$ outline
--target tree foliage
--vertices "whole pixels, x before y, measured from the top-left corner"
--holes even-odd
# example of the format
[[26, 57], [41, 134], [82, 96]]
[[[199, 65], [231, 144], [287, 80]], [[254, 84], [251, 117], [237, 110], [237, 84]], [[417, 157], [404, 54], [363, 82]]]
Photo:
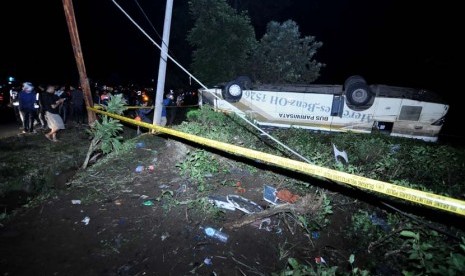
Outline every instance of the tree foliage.
[[324, 44], [315, 40], [314, 36], [307, 36], [302, 38], [297, 23], [291, 20], [288, 20], [281, 24], [275, 21], [271, 21], [267, 27], [267, 31], [260, 41], [252, 57], [250, 66], [255, 80], [267, 83], [309, 83], [313, 82], [319, 77], [319, 73], [324, 64], [316, 61], [314, 57], [318, 49]]
[[319, 77], [321, 68], [326, 66], [314, 59], [318, 49], [324, 45], [312, 36], [301, 37], [299, 27], [295, 21], [288, 20], [281, 24], [275, 21], [268, 22], [267, 31], [258, 43], [255, 38], [255, 32], [248, 15], [244, 12], [237, 13], [225, 0], [191, 0], [189, 3], [190, 11], [195, 23], [188, 35], [187, 40], [194, 49], [192, 67], [193, 72], [207, 85], [229, 81], [240, 75], [249, 75], [256, 81], [264, 83], [312, 83]]
[[187, 40], [194, 47], [193, 56], [192, 69], [195, 75], [206, 84], [214, 84], [231, 79], [244, 72], [248, 57], [256, 44], [255, 33], [249, 18], [245, 12], [238, 13], [227, 4], [226, 0], [191, 0], [189, 3], [190, 11], [195, 23], [188, 35]]

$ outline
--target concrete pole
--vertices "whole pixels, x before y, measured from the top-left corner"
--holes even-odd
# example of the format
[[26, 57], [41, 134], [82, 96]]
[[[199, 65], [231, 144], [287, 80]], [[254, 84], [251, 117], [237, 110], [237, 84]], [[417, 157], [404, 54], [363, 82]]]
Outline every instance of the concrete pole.
[[[80, 79], [80, 85], [84, 93], [84, 97], [85, 103], [87, 107], [93, 107], [93, 100], [89, 82], [86, 72], [83, 55], [80, 43], [79, 35], [75, 18], [74, 10], [72, 0], [63, 0], [63, 4], [67, 23], [71, 39], [73, 49], [79, 73]], [[88, 109], [87, 111], [88, 119], [88, 124], [91, 125], [97, 120], [96, 115], [94, 112]]]
[[173, 0], [167, 0], [165, 12], [165, 16], [163, 33], [161, 55], [159, 65], [158, 77], [157, 84], [155, 102], [155, 108], [154, 113], [153, 124], [160, 125], [161, 120], [161, 116], [163, 105], [164, 88], [165, 84], [167, 60], [168, 52], [168, 47], [170, 34], [170, 30], [171, 20], [172, 14]]

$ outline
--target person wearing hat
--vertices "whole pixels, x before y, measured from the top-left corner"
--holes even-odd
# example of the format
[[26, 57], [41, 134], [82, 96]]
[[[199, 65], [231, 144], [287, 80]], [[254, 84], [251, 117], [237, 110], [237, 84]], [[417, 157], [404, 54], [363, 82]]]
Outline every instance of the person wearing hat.
[[18, 97], [19, 106], [19, 110], [21, 113], [23, 120], [23, 133], [35, 133], [33, 128], [34, 124], [34, 120], [38, 121], [37, 112], [35, 107], [36, 101], [36, 92], [31, 82], [24, 82], [21, 90]]

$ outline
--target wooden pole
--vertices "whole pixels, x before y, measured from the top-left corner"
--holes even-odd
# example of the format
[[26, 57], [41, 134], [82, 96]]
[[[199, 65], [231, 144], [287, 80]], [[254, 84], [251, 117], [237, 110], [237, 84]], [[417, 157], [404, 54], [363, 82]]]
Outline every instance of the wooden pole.
[[[71, 39], [74, 54], [79, 72], [81, 89], [83, 89], [86, 107], [93, 107], [93, 100], [89, 82], [87, 76], [81, 47], [80, 42], [74, 11], [72, 0], [63, 0], [63, 4], [67, 23]], [[88, 124], [91, 125], [97, 120], [96, 115], [93, 111], [87, 109], [88, 120]]]

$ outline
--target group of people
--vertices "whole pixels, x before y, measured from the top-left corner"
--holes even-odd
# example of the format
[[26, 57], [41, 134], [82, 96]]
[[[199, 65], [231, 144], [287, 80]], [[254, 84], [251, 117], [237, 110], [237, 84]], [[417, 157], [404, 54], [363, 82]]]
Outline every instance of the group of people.
[[65, 86], [58, 88], [54, 85], [48, 85], [45, 89], [40, 86], [37, 90], [31, 82], [24, 82], [20, 91], [10, 90], [10, 99], [15, 110], [17, 117], [22, 124], [22, 133], [37, 133], [34, 127], [36, 123], [41, 125], [42, 130], [51, 129], [45, 136], [49, 140], [54, 142], [58, 141], [57, 136], [57, 132], [62, 129], [65, 129], [65, 125], [71, 110], [74, 118], [78, 124], [84, 123], [84, 95], [82, 90], [71, 87], [67, 90]]
[[[175, 96], [173, 90], [166, 94], [164, 100], [163, 98], [160, 124], [161, 126], [172, 125], [176, 116], [176, 107], [178, 103], [175, 100]], [[153, 120], [150, 118], [152, 114], [153, 108], [151, 105], [151, 102], [147, 101], [142, 103], [142, 107], [136, 111], [136, 117], [140, 118], [141, 121], [151, 124]]]
[[[57, 132], [65, 128], [70, 115], [78, 125], [84, 123], [85, 115], [84, 92], [79, 88], [75, 88], [71, 86], [63, 86], [49, 85], [45, 87], [40, 86], [36, 87], [30, 82], [24, 82], [21, 89], [16, 89], [12, 88], [10, 91], [10, 100], [15, 111], [16, 118], [22, 125], [22, 133], [38, 133], [33, 127], [37, 124], [43, 130], [51, 129], [44, 137], [52, 141], [57, 141]], [[183, 100], [183, 94], [177, 96], [171, 89], [164, 97], [162, 104], [161, 118], [160, 123], [161, 126], [173, 125], [177, 111], [177, 107], [182, 106]], [[147, 123], [152, 124], [153, 120], [153, 106], [151, 101], [142, 101], [141, 108], [137, 108], [135, 118]], [[106, 105], [113, 95], [107, 89], [95, 90], [93, 101], [96, 103]]]

